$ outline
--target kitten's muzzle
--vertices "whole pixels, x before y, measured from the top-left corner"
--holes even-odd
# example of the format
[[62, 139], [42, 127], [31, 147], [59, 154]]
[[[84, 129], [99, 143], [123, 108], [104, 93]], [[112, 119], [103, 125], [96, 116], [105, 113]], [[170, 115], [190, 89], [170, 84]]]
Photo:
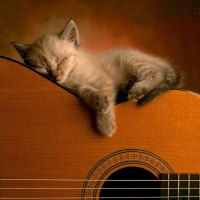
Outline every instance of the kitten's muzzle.
[[51, 70], [50, 75], [55, 81], [61, 81], [63, 77], [62, 76], [63, 73], [58, 70]]
[[50, 76], [55, 80], [57, 79], [58, 75], [59, 75], [57, 70], [50, 70], [48, 71]]

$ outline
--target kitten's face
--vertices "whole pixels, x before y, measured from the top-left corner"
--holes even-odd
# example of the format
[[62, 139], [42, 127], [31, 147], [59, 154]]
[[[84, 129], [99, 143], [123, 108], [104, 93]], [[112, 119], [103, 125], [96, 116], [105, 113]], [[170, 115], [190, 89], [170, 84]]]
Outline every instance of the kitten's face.
[[40, 73], [41, 73], [58, 82], [63, 82], [66, 77], [65, 73], [69, 70], [66, 68], [71, 68], [73, 64], [78, 51], [79, 40], [78, 31], [75, 23], [71, 20], [67, 25], [63, 32], [59, 35], [52, 35], [48, 34], [41, 37], [36, 40], [33, 44], [29, 45], [25, 45], [14, 43], [13, 44], [22, 57], [25, 63], [33, 68]]

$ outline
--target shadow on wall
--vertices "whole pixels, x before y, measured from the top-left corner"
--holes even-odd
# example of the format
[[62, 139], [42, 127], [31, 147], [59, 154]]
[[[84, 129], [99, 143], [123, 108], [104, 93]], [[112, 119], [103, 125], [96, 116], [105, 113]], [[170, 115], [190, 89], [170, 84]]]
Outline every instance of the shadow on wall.
[[1, 15], [0, 20], [1, 25], [0, 38], [0, 54], [9, 57], [19, 60], [21, 59], [9, 43], [12, 41], [23, 43], [31, 43], [36, 37], [47, 32], [59, 32], [71, 17], [75, 20], [79, 28], [81, 41], [83, 48], [87, 48], [93, 50], [99, 50], [117, 47], [135, 47], [160, 56], [170, 59], [184, 71], [185, 71], [187, 83], [185, 84], [185, 88], [193, 90], [200, 91], [200, 80], [198, 74], [200, 74], [200, 58], [199, 54], [200, 50], [200, 1], [196, 0], [180, 1], [182, 0], [171, 0], [167, 1], [159, 0], [104, 0], [100, 1], [84, 0], [56, 0], [45, 0], [39, 1], [31, 0], [27, 1], [19, 0], [0, 0], [0, 11]]

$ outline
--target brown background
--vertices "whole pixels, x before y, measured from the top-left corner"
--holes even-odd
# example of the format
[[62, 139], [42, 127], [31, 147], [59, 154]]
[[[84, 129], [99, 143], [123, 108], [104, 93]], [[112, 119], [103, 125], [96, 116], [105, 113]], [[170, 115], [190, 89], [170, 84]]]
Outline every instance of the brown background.
[[115, 47], [136, 47], [148, 52], [170, 59], [185, 72], [186, 81], [185, 88], [200, 92], [200, 82], [199, 78], [200, 68], [200, 0], [190, 0], [186, 1], [180, 0], [170, 0], [166, 1], [162, 0], [103, 0], [99, 1], [95, 0], [42, 0], [38, 1], [34, 0], [0, 0], [0, 54], [9, 57], [22, 61], [9, 42], [12, 41], [23, 43], [31, 43], [38, 36], [47, 32], [57, 32], [61, 30], [70, 18], [74, 19], [79, 27], [82, 46], [93, 50], [100, 50]]

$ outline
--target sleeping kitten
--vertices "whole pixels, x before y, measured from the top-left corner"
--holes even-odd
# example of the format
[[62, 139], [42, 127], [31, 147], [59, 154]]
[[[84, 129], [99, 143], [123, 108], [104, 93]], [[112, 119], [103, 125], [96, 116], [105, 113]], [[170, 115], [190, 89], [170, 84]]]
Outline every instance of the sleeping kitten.
[[70, 20], [64, 30], [59, 34], [47, 34], [37, 39], [33, 44], [25, 45], [16, 43], [12, 43], [13, 45], [23, 58], [25, 63], [33, 68], [37, 71], [49, 77], [62, 86], [75, 92], [96, 114], [96, 127], [100, 133], [107, 136], [111, 136], [116, 130], [115, 118], [113, 108], [116, 96], [119, 91], [128, 89], [127, 94], [128, 99], [140, 102], [145, 102], [151, 99], [157, 95], [169, 89], [175, 89], [179, 87], [181, 78], [172, 67], [169, 63], [161, 59], [141, 52], [135, 49], [115, 49], [99, 53], [96, 53], [83, 50], [79, 47], [79, 35], [77, 27], [73, 20]]

